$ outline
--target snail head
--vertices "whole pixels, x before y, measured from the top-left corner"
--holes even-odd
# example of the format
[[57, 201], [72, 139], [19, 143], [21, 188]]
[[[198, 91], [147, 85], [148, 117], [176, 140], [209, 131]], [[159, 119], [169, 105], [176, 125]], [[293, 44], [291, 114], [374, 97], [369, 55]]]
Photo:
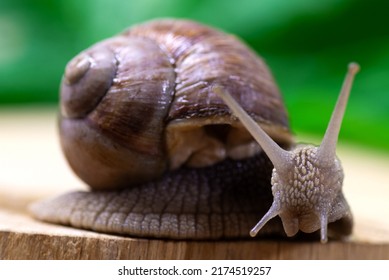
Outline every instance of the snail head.
[[271, 181], [274, 200], [268, 211], [251, 231], [250, 235], [254, 237], [267, 222], [278, 215], [281, 219], [287, 236], [293, 236], [300, 230], [307, 233], [311, 233], [320, 229], [321, 242], [327, 242], [327, 234], [328, 223], [336, 221], [345, 216], [351, 215], [349, 207], [342, 193], [343, 171], [339, 160], [336, 155], [336, 146], [341, 125], [354, 77], [359, 70], [359, 65], [355, 63], [350, 63], [346, 77], [336, 105], [323, 140], [320, 146], [306, 145], [298, 145], [289, 151], [283, 149], [265, 133], [263, 129], [247, 114], [225, 89], [219, 86], [214, 86], [213, 91], [221, 98], [257, 141], [274, 165]]

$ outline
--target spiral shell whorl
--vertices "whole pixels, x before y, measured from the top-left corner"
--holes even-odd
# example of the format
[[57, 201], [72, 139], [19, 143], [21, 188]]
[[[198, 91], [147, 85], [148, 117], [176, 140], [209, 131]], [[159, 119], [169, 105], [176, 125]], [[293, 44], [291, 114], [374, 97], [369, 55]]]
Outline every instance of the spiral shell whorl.
[[[181, 155], [188, 144], [184, 141], [177, 143], [175, 139], [184, 139], [181, 134], [191, 129], [197, 130], [194, 135], [209, 137], [202, 127], [213, 125], [230, 125], [239, 123], [233, 119], [228, 108], [210, 89], [212, 84], [224, 85], [241, 101], [242, 105], [258, 121], [275, 131], [273, 135], [285, 143], [290, 141], [286, 111], [277, 88], [265, 63], [242, 43], [234, 37], [190, 21], [168, 20], [160, 20], [138, 25], [110, 39], [100, 42], [80, 54], [67, 66], [61, 90], [61, 102], [62, 114], [60, 123], [61, 143], [66, 156], [73, 170], [90, 186], [95, 189], [123, 188], [158, 177], [170, 166], [177, 168], [192, 158], [199, 158], [210, 151], [203, 151], [204, 146], [215, 146], [216, 150], [223, 151], [226, 139], [211, 139], [209, 144], [205, 141], [203, 146], [193, 148], [186, 157], [177, 159], [176, 154]], [[215, 152], [216, 156], [210, 154], [211, 161], [206, 160], [201, 165], [217, 163], [229, 155], [225, 152]]]

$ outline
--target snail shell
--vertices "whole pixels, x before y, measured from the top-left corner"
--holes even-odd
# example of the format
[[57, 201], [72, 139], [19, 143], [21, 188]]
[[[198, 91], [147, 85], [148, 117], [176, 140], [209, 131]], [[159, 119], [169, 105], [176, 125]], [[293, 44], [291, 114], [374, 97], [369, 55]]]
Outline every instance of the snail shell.
[[[212, 89], [214, 85], [220, 86], [229, 92], [257, 123], [281, 146], [287, 148], [293, 143], [288, 126], [287, 114], [278, 89], [267, 66], [262, 59], [235, 37], [191, 21], [166, 19], [153, 21], [135, 26], [120, 34], [97, 44], [79, 54], [67, 65], [61, 87], [61, 112], [59, 127], [62, 148], [71, 167], [77, 175], [89, 185], [92, 191], [71, 193], [33, 205], [32, 210], [37, 219], [102, 232], [133, 236], [182, 239], [210, 239], [247, 237], [250, 229], [271, 205], [272, 199], [270, 180], [273, 165], [242, 124]], [[273, 219], [261, 230], [261, 235], [284, 235], [280, 219]], [[349, 220], [340, 219], [340, 224], [347, 224], [342, 229], [335, 223], [334, 232], [346, 236], [350, 231]]]

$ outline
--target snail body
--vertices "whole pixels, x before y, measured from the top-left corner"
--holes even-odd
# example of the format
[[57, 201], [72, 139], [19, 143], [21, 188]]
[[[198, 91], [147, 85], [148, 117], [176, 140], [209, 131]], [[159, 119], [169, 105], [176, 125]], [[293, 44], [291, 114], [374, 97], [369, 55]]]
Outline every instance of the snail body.
[[[271, 182], [286, 173], [276, 166], [274, 153], [258, 140], [242, 118], [250, 119], [280, 149], [290, 149], [293, 145], [286, 112], [281, 96], [269, 70], [262, 59], [235, 37], [191, 21], [177, 20], [158, 20], [135, 26], [116, 36], [98, 43], [77, 56], [67, 65], [61, 87], [61, 113], [59, 125], [61, 143], [65, 156], [74, 172], [91, 187], [91, 192], [75, 192], [33, 205], [32, 212], [36, 217], [45, 221], [116, 234], [143, 237], [186, 239], [244, 238], [261, 215], [269, 216], [261, 226], [260, 235], [284, 236], [283, 226], [288, 236], [294, 235], [300, 229], [306, 232], [315, 232], [329, 223], [329, 235], [340, 237], [349, 235], [352, 227], [351, 213], [340, 189], [336, 190], [337, 215], [327, 215], [325, 223], [309, 222], [309, 226], [288, 227], [286, 221], [294, 210], [265, 212], [273, 207]], [[237, 106], [248, 114], [244, 118], [236, 112]], [[340, 186], [344, 176], [338, 167]], [[268, 220], [279, 214], [283, 223], [278, 219]], [[273, 166], [281, 173], [272, 173]], [[322, 232], [322, 241], [328, 236]], [[303, 212], [307, 218], [311, 213]]]

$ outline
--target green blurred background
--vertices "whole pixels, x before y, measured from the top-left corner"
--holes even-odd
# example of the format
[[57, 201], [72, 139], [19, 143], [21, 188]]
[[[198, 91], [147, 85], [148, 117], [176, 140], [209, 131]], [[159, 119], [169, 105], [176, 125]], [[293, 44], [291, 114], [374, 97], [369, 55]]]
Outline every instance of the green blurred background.
[[132, 24], [159, 17], [169, 17], [190, 18], [219, 28], [239, 36], [266, 59], [283, 93], [290, 117], [293, 131], [297, 134], [306, 133], [323, 134], [344, 77], [347, 63], [351, 61], [359, 62], [362, 69], [355, 82], [340, 137], [355, 143], [367, 145], [389, 151], [389, 2], [382, 0], [329, 0], [325, 1], [309, 0], [196, 0], [145, 0], [141, 1], [107, 0], [0, 0], [0, 108], [27, 104], [57, 106], [59, 84], [65, 64], [76, 54], [97, 41], [116, 34]]

